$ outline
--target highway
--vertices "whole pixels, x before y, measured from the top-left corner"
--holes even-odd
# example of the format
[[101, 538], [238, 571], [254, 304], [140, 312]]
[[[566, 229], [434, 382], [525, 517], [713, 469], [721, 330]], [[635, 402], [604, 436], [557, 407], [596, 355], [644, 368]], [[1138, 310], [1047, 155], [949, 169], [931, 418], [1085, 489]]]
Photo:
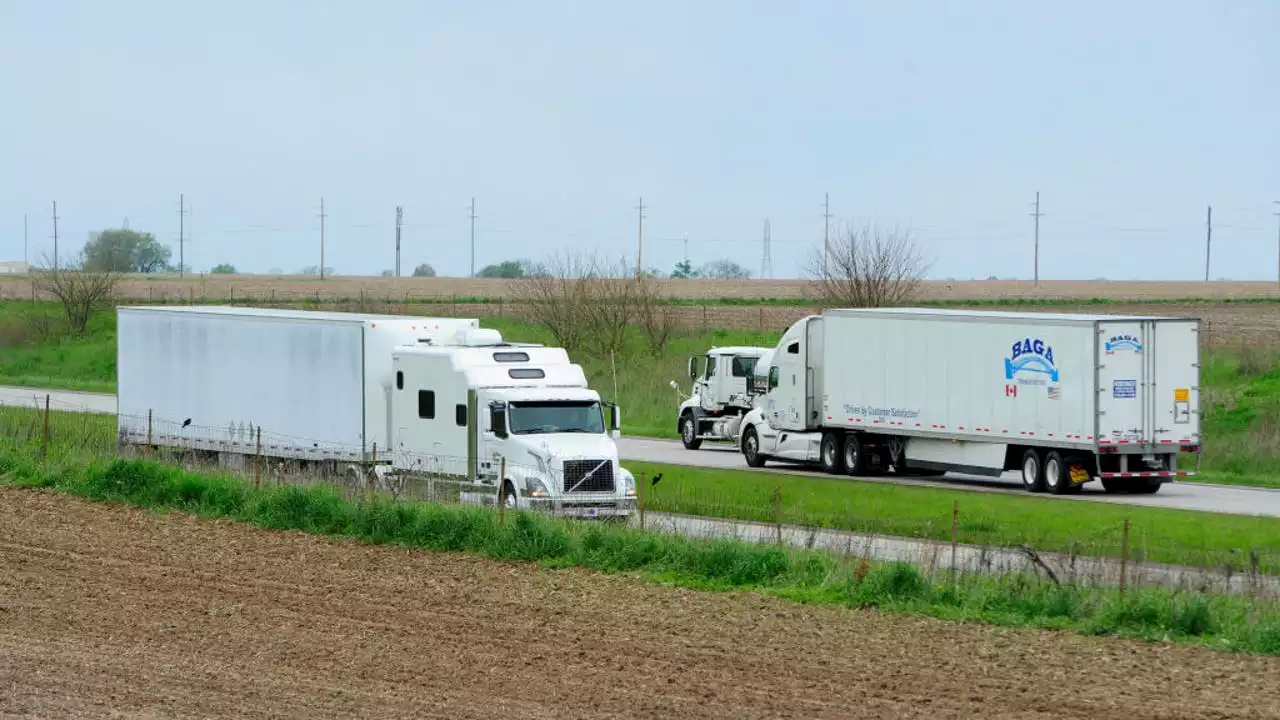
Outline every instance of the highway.
[[[1112, 495], [1104, 493], [1098, 482], [1086, 485], [1081, 494], [1068, 496], [1037, 495], [1047, 501], [1076, 502], [1105, 502], [1242, 515], [1280, 517], [1280, 490], [1186, 482], [1168, 484], [1155, 495]], [[798, 474], [818, 474], [813, 470], [773, 462], [759, 471], [747, 468], [741, 455], [730, 446], [706, 443], [697, 451], [685, 450], [679, 441], [625, 436], [620, 440], [619, 449], [622, 459], [695, 467], [731, 469], [747, 471]], [[117, 407], [115, 395], [107, 394], [8, 387], [0, 386], [0, 405], [40, 407], [47, 392], [52, 409], [115, 414]], [[859, 478], [858, 481], [925, 486], [967, 491], [1026, 494], [1015, 473], [1008, 473], [1001, 479], [950, 474], [941, 479], [886, 476], [875, 478]]]

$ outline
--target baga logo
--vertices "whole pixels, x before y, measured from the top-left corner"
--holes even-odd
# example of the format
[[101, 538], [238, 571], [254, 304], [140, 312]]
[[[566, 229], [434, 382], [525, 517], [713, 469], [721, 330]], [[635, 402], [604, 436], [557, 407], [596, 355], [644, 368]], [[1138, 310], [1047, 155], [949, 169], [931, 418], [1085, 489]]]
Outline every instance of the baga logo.
[[1047, 375], [1052, 382], [1059, 382], [1059, 371], [1054, 360], [1054, 356], [1052, 347], [1039, 338], [1026, 338], [1013, 343], [1010, 356], [1004, 360], [1006, 380], [1012, 380], [1020, 373], [1034, 373]]
[[1105, 342], [1105, 351], [1109, 356], [1119, 350], [1129, 350], [1138, 353], [1142, 353], [1142, 345], [1138, 339], [1132, 335], [1126, 334], [1122, 334], [1111, 337], [1111, 339]]

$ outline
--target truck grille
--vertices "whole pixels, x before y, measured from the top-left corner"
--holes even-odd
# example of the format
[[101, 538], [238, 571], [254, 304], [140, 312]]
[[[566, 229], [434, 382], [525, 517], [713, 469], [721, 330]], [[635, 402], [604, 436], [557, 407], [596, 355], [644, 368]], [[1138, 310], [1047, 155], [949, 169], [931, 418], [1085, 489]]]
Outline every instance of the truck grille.
[[[564, 488], [566, 492], [611, 492], [616, 488], [613, 473], [613, 463], [606, 459], [595, 459], [593, 460], [568, 460], [564, 462]], [[592, 473], [590, 477], [584, 480], [588, 473]]]

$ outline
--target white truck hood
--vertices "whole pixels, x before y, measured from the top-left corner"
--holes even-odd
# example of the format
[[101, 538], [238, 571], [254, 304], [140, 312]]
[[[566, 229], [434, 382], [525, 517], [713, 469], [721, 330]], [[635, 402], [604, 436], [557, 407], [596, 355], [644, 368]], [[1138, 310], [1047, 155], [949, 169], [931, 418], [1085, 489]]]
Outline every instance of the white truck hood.
[[615, 460], [617, 456], [617, 446], [608, 435], [579, 433], [548, 433], [546, 434], [512, 435], [513, 440], [535, 454], [552, 461], [561, 461], [567, 459], [594, 458]]

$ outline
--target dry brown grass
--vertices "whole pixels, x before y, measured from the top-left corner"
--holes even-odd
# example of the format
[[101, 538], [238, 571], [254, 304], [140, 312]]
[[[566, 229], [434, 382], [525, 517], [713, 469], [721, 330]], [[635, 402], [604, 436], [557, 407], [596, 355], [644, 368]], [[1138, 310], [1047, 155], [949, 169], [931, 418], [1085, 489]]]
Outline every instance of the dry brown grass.
[[[364, 294], [374, 299], [420, 300], [462, 298], [512, 298], [511, 282], [504, 279], [336, 277], [322, 281], [315, 277], [246, 275], [193, 276], [186, 279], [158, 275], [146, 277], [132, 276], [121, 281], [120, 297], [133, 300], [174, 301], [179, 299], [212, 301], [241, 300], [352, 299]], [[1037, 289], [1030, 281], [927, 281], [923, 284], [920, 300], [983, 301], [1006, 299], [1029, 299], [1079, 301], [1097, 298], [1116, 300], [1147, 300], [1280, 298], [1280, 284], [1272, 282], [1173, 282], [1043, 281]], [[661, 296], [689, 300], [752, 299], [795, 300], [810, 297], [811, 283], [803, 280], [665, 280], [659, 282]], [[32, 290], [31, 278], [0, 278], [0, 299], [31, 298]]]

